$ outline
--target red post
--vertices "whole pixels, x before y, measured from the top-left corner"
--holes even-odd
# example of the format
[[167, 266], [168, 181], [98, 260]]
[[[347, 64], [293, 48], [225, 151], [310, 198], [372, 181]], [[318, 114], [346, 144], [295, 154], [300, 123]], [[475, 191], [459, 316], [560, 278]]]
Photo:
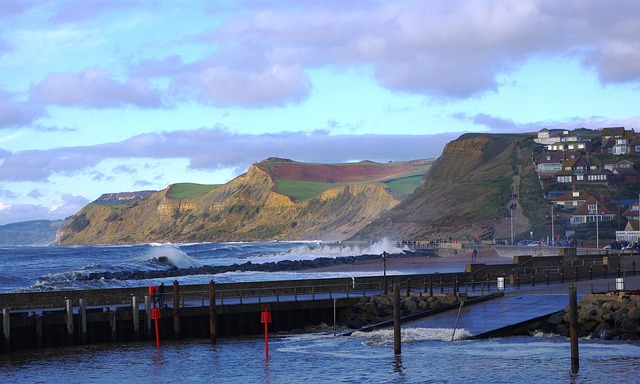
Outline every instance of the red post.
[[263, 305], [262, 308], [262, 312], [261, 321], [264, 325], [265, 341], [265, 355], [267, 359], [268, 357], [268, 324], [272, 322], [271, 315], [269, 308], [269, 305]]
[[151, 311], [151, 319], [155, 321], [156, 346], [159, 350], [160, 346], [159, 331], [159, 326], [158, 321], [161, 317], [161, 313], [158, 307], [160, 298], [158, 288], [158, 286], [149, 286], [148, 292], [151, 300], [153, 304], [153, 307]]
[[160, 310], [159, 308], [153, 308], [151, 313], [151, 317], [155, 322], [155, 330], [156, 342], [156, 346], [159, 350], [160, 346], [159, 331], [159, 326], [158, 321], [161, 317]]

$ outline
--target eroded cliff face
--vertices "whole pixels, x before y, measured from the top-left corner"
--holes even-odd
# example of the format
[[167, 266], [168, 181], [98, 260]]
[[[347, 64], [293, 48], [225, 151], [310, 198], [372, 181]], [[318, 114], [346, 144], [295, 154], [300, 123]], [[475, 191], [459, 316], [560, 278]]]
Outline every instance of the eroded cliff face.
[[[468, 134], [448, 144], [441, 155], [433, 164], [414, 194], [392, 209], [385, 213], [354, 235], [354, 239], [362, 240], [367, 239], [371, 240], [386, 237], [397, 239], [445, 240], [450, 238], [474, 240], [476, 236], [489, 237], [493, 235], [497, 224], [503, 221], [507, 213], [514, 172], [518, 165], [519, 137], [515, 135], [498, 135]], [[520, 157], [521, 161], [530, 161], [530, 155]]]
[[485, 136], [475, 136], [468, 139], [452, 141], [446, 145], [441, 156], [434, 162], [432, 169], [436, 169], [436, 171], [428, 172], [425, 176], [425, 183], [443, 183], [450, 184], [469, 177], [473, 174], [473, 170], [479, 165], [488, 146], [491, 145], [491, 139]]
[[253, 165], [245, 174], [196, 198], [188, 199], [174, 199], [169, 197], [169, 188], [155, 193], [136, 203], [120, 205], [91, 204], [87, 206], [66, 223], [59, 236], [59, 244], [113, 244], [157, 242], [226, 241], [289, 240], [343, 240], [351, 236], [385, 211], [396, 205], [399, 201], [380, 183], [340, 185], [326, 191], [316, 198], [306, 201], [298, 202], [276, 191], [274, 179], [259, 167]]

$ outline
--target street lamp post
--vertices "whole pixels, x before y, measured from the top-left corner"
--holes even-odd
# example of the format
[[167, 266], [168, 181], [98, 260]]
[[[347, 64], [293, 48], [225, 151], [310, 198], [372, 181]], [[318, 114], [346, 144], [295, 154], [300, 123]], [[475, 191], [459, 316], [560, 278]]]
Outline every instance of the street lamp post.
[[511, 245], [514, 245], [514, 238], [513, 221], [513, 204], [511, 204], [510, 207], [510, 215], [511, 235]]
[[386, 259], [387, 254], [384, 250], [382, 254], [383, 264], [383, 277], [384, 293], [385, 295], [388, 294], [387, 286], [386, 261], [387, 257]]
[[551, 245], [558, 245], [554, 243], [556, 242], [555, 241], [554, 222], [554, 206], [552, 202], [551, 207]]
[[596, 237], [596, 248], [599, 249], [599, 220], [598, 205], [596, 200]]

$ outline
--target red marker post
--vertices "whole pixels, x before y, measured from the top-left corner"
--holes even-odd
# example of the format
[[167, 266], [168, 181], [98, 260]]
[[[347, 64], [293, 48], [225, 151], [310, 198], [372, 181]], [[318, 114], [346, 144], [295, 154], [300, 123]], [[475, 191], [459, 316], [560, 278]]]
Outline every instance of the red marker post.
[[158, 286], [149, 286], [149, 295], [153, 303], [153, 307], [151, 311], [151, 319], [155, 321], [156, 346], [159, 350], [160, 346], [159, 331], [159, 326], [158, 321], [161, 317], [161, 313], [160, 311], [159, 304], [160, 298], [158, 290]]
[[269, 307], [269, 305], [262, 305], [262, 310], [261, 321], [264, 325], [265, 341], [265, 355], [267, 359], [268, 357], [268, 324], [272, 322], [271, 315]]

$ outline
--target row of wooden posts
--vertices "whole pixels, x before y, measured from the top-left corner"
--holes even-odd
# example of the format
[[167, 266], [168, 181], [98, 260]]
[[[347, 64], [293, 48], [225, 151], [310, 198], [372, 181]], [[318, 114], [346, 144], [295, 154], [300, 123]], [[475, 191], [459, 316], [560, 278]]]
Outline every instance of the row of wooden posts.
[[[87, 344], [87, 307], [85, 299], [79, 299], [77, 322], [79, 330], [74, 329], [74, 307], [71, 299], [65, 299], [64, 307], [66, 330], [66, 341], [67, 345], [74, 345], [76, 338], [76, 333], [81, 344]], [[209, 331], [212, 343], [217, 343], [216, 320], [216, 302], [215, 283], [210, 280], [209, 287]], [[181, 335], [179, 282], [174, 281], [173, 286], [173, 329], [175, 338], [179, 339]], [[141, 333], [140, 302], [138, 296], [131, 296], [131, 303], [132, 318], [134, 338], [140, 341]], [[11, 339], [11, 311], [8, 307], [2, 310], [3, 318], [4, 351], [8, 352], [12, 350]], [[146, 336], [153, 335], [152, 328], [153, 323], [151, 319], [152, 309], [155, 305], [150, 296], [144, 296], [144, 312], [146, 316], [145, 322], [147, 329]], [[43, 343], [43, 316], [35, 316], [35, 333], [36, 347], [41, 347]], [[116, 340], [116, 311], [109, 311], [109, 321], [112, 339]]]

